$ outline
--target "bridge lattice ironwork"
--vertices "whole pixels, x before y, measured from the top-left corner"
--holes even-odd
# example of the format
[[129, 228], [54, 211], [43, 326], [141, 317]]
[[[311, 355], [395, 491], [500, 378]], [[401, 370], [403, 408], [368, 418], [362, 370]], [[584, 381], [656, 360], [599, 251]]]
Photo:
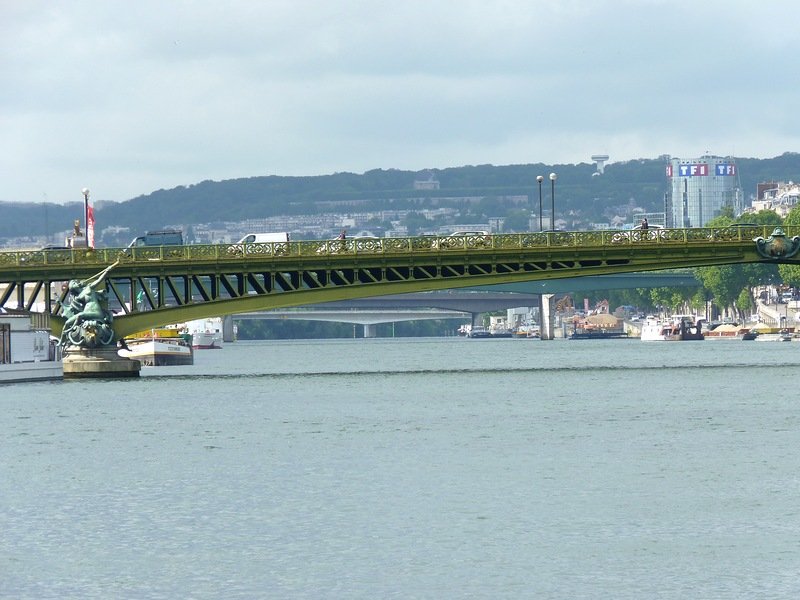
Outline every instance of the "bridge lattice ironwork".
[[[107, 278], [108, 293], [119, 313], [113, 323], [118, 338], [152, 327], [200, 318], [374, 296], [516, 282], [752, 262], [797, 262], [797, 258], [783, 254], [771, 256], [754, 241], [774, 234], [772, 227], [741, 227], [607, 231], [545, 232], [489, 235], [393, 238], [356, 238], [344, 240], [300, 241], [242, 245], [237, 244], [24, 251], [0, 253], [0, 306], [49, 312], [55, 333], [62, 323], [61, 308], [69, 279], [85, 279], [118, 260]], [[786, 235], [800, 234], [787, 228]]]

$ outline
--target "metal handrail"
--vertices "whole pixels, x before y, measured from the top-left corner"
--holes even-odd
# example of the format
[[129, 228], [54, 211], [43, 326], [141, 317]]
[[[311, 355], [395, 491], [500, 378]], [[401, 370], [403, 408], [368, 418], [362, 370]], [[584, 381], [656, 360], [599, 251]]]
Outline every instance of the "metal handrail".
[[[411, 255], [438, 253], [448, 254], [454, 251], [491, 250], [505, 251], [556, 248], [617, 248], [624, 246], [644, 247], [677, 244], [699, 244], [752, 241], [756, 237], [768, 237], [773, 232], [774, 226], [731, 226], [727, 227], [677, 229], [562, 231], [482, 235], [446, 236], [425, 236], [394, 238], [352, 238], [344, 240], [304, 240], [288, 242], [143, 247], [125, 248], [81, 248], [50, 250], [23, 250], [0, 252], [0, 266], [20, 266], [24, 267], [65, 264], [109, 264], [117, 260], [122, 264], [143, 263], [150, 261], [239, 261], [244, 257], [271, 257], [275, 259], [306, 257], [322, 258], [345, 255]], [[800, 234], [800, 227], [784, 227], [787, 236]]]

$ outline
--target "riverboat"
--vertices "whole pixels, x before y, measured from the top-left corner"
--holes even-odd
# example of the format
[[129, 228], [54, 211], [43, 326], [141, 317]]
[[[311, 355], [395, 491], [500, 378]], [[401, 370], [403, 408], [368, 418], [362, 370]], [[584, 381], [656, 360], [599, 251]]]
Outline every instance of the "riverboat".
[[640, 339], [643, 341], [684, 341], [703, 340], [704, 336], [701, 323], [695, 319], [693, 315], [674, 315], [666, 319], [659, 319], [653, 316], [648, 316], [642, 326]]
[[139, 360], [142, 366], [168, 366], [193, 365], [193, 349], [188, 337], [180, 332], [178, 328], [171, 327], [169, 328], [159, 328], [137, 333], [130, 337], [123, 340], [118, 353], [121, 357]]
[[731, 323], [722, 323], [704, 332], [704, 336], [706, 340], [715, 340], [732, 339], [736, 340], [741, 339], [750, 333], [750, 328]]
[[628, 339], [628, 331], [614, 331], [592, 330], [574, 330], [568, 337], [568, 339]]
[[193, 349], [221, 349], [223, 345], [222, 318], [217, 317], [212, 318], [193, 320], [186, 323], [184, 328], [186, 332], [191, 335], [191, 343]]
[[605, 313], [586, 316], [585, 319], [577, 316], [573, 319], [573, 329], [567, 339], [628, 339], [628, 332], [624, 329], [622, 320], [612, 315]]
[[469, 330], [467, 334], [468, 338], [490, 338], [491, 334], [487, 328], [482, 326], [472, 326]]
[[63, 366], [60, 348], [56, 339], [51, 336], [49, 330], [34, 323], [34, 316], [26, 312], [7, 312], [0, 308], [0, 384], [63, 379]]

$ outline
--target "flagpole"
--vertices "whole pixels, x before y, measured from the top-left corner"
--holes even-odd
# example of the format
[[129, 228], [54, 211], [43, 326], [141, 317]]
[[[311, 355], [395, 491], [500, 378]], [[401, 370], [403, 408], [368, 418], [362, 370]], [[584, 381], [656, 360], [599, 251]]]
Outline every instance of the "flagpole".
[[[89, 192], [90, 192], [88, 188], [83, 188], [82, 193], [84, 197], [84, 222], [85, 224], [84, 235], [88, 236], [89, 218], [88, 220], [89, 204]], [[88, 243], [88, 237], [87, 241]]]
[[90, 215], [89, 196], [89, 188], [83, 188], [82, 193], [84, 197], [84, 210], [85, 228], [84, 235], [87, 248], [94, 248], [94, 221], [93, 214]]

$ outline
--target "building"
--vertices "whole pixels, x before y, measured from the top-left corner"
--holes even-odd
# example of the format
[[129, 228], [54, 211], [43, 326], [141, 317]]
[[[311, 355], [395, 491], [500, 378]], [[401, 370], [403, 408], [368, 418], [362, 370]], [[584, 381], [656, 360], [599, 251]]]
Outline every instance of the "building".
[[733, 158], [705, 155], [699, 158], [689, 159], [670, 158], [666, 168], [666, 174], [670, 183], [669, 191], [665, 197], [666, 226], [682, 228], [695, 227], [704, 227], [712, 219], [719, 215], [723, 207], [730, 206], [737, 215], [743, 211], [742, 191], [735, 163]]
[[758, 212], [762, 210], [771, 210], [784, 219], [800, 200], [800, 185], [791, 181], [787, 183], [781, 182], [766, 182], [757, 184], [757, 198], [752, 202], [752, 206], [749, 212]]
[[422, 179], [414, 181], [413, 188], [416, 190], [440, 190], [440, 182], [436, 180], [434, 174], [430, 171], [428, 171], [427, 174], [428, 175], [427, 179], [422, 180]]

